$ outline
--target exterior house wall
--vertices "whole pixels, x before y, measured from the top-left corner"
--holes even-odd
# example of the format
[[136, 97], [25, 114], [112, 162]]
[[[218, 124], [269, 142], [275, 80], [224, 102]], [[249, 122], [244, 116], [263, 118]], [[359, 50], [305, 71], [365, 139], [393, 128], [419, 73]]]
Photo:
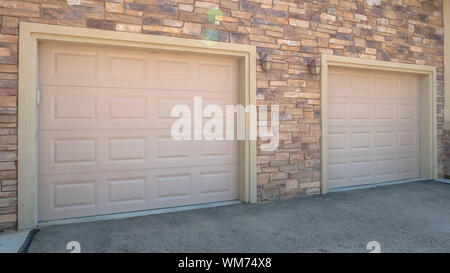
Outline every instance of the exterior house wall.
[[[443, 143], [443, 149], [444, 151], [442, 155], [443, 165], [443, 176], [446, 178], [450, 178], [450, 101], [448, 98], [445, 102], [444, 116], [445, 124], [444, 122]], [[445, 46], [444, 51], [444, 61], [446, 65], [450, 65], [450, 1], [443, 1], [443, 10], [444, 32], [444, 42]], [[448, 97], [450, 94], [450, 69], [446, 69], [444, 77], [444, 97]]]
[[325, 54], [433, 66], [437, 68], [438, 174], [442, 176], [446, 157], [443, 138], [444, 110], [444, 56], [443, 0], [331, 0], [327, 1], [275, 0], [112, 0], [108, 1], [86, 0], [36, 0], [16, 1], [2, 0], [0, 4], [0, 176], [1, 183], [0, 200], [0, 229], [17, 227], [17, 95], [18, 31], [19, 21], [23, 21], [170, 36], [255, 45], [259, 53], [267, 54], [267, 60], [272, 64], [269, 71], [263, 72], [258, 61], [257, 86], [257, 104], [278, 104], [280, 108], [280, 144], [278, 150], [273, 152], [258, 151], [257, 163], [258, 181], [258, 200], [265, 200], [320, 193], [320, 142], [321, 138], [320, 121], [320, 55]]

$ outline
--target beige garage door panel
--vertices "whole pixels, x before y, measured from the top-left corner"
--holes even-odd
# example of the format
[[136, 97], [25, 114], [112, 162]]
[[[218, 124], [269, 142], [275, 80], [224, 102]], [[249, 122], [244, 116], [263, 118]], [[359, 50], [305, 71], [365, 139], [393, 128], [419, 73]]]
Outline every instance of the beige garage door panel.
[[123, 169], [147, 169], [176, 167], [188, 167], [206, 165], [229, 164], [236, 164], [237, 148], [235, 141], [176, 141], [171, 138], [169, 129], [139, 129], [137, 133], [133, 130], [123, 131], [117, 130], [88, 130], [40, 131], [40, 151], [48, 151], [49, 153], [39, 153], [39, 175], [70, 173], [75, 172], [93, 172]]
[[151, 128], [171, 128], [174, 121], [178, 119], [171, 117], [171, 108], [179, 104], [184, 104], [193, 109], [194, 97], [202, 97], [203, 105], [216, 104], [222, 107], [225, 114], [225, 105], [237, 105], [237, 92], [218, 92], [177, 90], [141, 89], [113, 88], [75, 87], [41, 85], [41, 89], [40, 126], [40, 130], [65, 129], [119, 129], [124, 127], [140, 129]]
[[151, 171], [145, 170], [121, 170], [97, 173], [82, 173], [44, 176], [40, 176], [40, 180], [47, 182], [39, 184], [40, 199], [39, 212], [41, 219], [55, 219], [141, 210], [152, 208], [160, 208], [237, 199], [237, 183], [237, 164], [219, 166], [175, 168], [157, 169]]
[[46, 220], [186, 205], [237, 199], [237, 141], [175, 141], [171, 139], [170, 128], [176, 119], [170, 116], [171, 108], [178, 104], [185, 104], [192, 108], [195, 95], [202, 97], [204, 106], [213, 103], [221, 106], [237, 104], [237, 61], [232, 59], [173, 54], [165, 54], [60, 44], [42, 43], [40, 47], [40, 78], [41, 100], [39, 107], [39, 220]]
[[182, 89], [180, 90], [202, 91], [237, 92], [237, 61], [231, 58], [224, 58], [179, 54], [153, 53], [144, 51], [83, 46], [65, 45], [57, 45], [50, 43], [40, 43], [40, 84], [47, 85], [80, 86], [81, 82], [83, 86], [102, 87], [147, 89], [149, 81], [152, 84], [151, 88], [165, 90]]
[[419, 134], [418, 81], [417, 77], [412, 75], [370, 71], [361, 71], [349, 69], [331, 69], [329, 73], [328, 122], [329, 131], [328, 136], [328, 155], [329, 159], [328, 172], [330, 188], [376, 183], [411, 178], [419, 177]]

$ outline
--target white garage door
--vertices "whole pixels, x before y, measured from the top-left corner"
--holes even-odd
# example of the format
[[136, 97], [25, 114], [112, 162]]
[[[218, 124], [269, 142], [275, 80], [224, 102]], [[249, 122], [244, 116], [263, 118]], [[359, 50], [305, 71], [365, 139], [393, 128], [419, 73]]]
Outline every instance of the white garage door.
[[46, 220], [178, 206], [237, 199], [237, 141], [173, 141], [169, 131], [175, 119], [170, 116], [172, 107], [178, 104], [186, 104], [192, 108], [194, 96], [203, 96], [203, 106], [210, 104], [237, 104], [237, 61], [233, 59], [177, 54], [152, 53], [144, 51], [58, 44], [42, 43], [40, 47], [40, 79], [41, 101], [39, 107], [39, 220]]
[[330, 69], [329, 73], [328, 120], [329, 131], [328, 136], [328, 164], [329, 188], [351, 186], [414, 178], [419, 176], [418, 160], [419, 156], [418, 83], [418, 78], [414, 75], [344, 69]]

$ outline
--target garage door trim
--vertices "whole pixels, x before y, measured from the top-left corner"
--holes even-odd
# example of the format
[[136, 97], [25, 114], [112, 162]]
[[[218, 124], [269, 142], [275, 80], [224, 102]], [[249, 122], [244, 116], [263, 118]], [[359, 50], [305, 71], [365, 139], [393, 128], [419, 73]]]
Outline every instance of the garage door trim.
[[[21, 22], [19, 37], [19, 77], [18, 100], [18, 228], [35, 228], [38, 223], [38, 200], [37, 196], [38, 176], [38, 133], [37, 117], [38, 83], [38, 41], [52, 41], [109, 46], [118, 46], [131, 49], [136, 48], [154, 50], [160, 52], [173, 52], [234, 57], [238, 59], [239, 103], [245, 105], [256, 105], [256, 46], [216, 42], [207, 42], [199, 40], [152, 35], [62, 26], [57, 26], [37, 23]], [[238, 194], [239, 200], [243, 202], [256, 202], [257, 198], [256, 173], [256, 141], [252, 140], [239, 141], [238, 149], [239, 173]], [[246, 132], [247, 136], [256, 131], [256, 124], [251, 125], [247, 116], [246, 125]]]
[[348, 57], [327, 55], [323, 54], [321, 57], [321, 104], [322, 108], [321, 123], [322, 132], [321, 145], [321, 171], [322, 175], [321, 182], [321, 189], [322, 193], [327, 193], [328, 189], [328, 121], [327, 107], [328, 105], [327, 99], [328, 95], [328, 73], [329, 67], [354, 68], [367, 70], [367, 69], [391, 72], [401, 72], [419, 75], [419, 136], [420, 140], [419, 147], [419, 172], [420, 178], [427, 179], [437, 179], [437, 129], [436, 106], [436, 68], [432, 66], [399, 63], [361, 59]]

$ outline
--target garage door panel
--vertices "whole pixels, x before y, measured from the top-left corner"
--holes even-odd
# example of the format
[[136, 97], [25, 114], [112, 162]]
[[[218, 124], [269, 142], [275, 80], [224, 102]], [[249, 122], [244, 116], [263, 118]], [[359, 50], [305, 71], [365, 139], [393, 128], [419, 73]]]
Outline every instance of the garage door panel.
[[54, 85], [96, 87], [133, 88], [139, 89], [154, 88], [162, 90], [192, 90], [231, 92], [237, 92], [237, 60], [228, 58], [178, 54], [159, 53], [149, 52], [145, 50], [129, 50], [113, 48], [104, 48], [53, 43], [41, 43], [40, 48], [40, 85]]
[[155, 181], [156, 191], [156, 201], [160, 201], [165, 200], [164, 202], [179, 202], [180, 199], [184, 199], [188, 200], [193, 198], [192, 193], [193, 195], [192, 171], [189, 167], [185, 169], [178, 172], [178, 173], [171, 171], [170, 174], [164, 174], [156, 175]]
[[417, 177], [419, 174], [417, 168], [418, 161], [417, 163], [416, 153], [401, 153], [393, 157], [386, 157], [386, 153], [382, 153], [374, 156], [361, 155], [357, 155], [349, 157], [343, 157], [331, 159], [328, 167], [329, 187], [333, 188], [385, 182], [389, 181], [413, 178]]
[[39, 152], [39, 173], [44, 174], [53, 174], [87, 172], [96, 172], [113, 171], [118, 169], [129, 170], [167, 168], [173, 166], [183, 167], [200, 166], [207, 166], [221, 164], [229, 164], [237, 162], [237, 141], [198, 141], [194, 140], [188, 141], [183, 140], [177, 141], [171, 138], [169, 129], [140, 130], [139, 133], [116, 130], [66, 131], [44, 131], [39, 135], [40, 141]]
[[348, 94], [352, 97], [368, 96], [372, 95], [365, 90], [370, 90], [371, 83], [372, 85], [373, 83], [373, 79], [366, 73], [361, 73], [357, 71], [352, 71], [354, 72], [350, 74], [349, 80], [350, 82], [350, 86], [346, 86]]
[[84, 175], [70, 176], [45, 176], [39, 175], [39, 184], [38, 188], [39, 196], [39, 202], [38, 206], [40, 218], [46, 219], [55, 214], [60, 216], [57, 218], [75, 217], [76, 212], [85, 211], [93, 211], [97, 206], [97, 190], [98, 184], [95, 178]]
[[196, 200], [197, 203], [205, 203], [217, 201], [223, 201], [235, 199], [237, 195], [237, 184], [232, 182], [237, 179], [237, 164], [226, 164], [218, 166], [211, 166], [206, 170], [200, 167], [182, 168], [174, 170], [172, 169], [159, 169], [153, 172], [152, 175], [154, 182], [153, 187], [154, 203], [156, 207], [166, 207], [192, 204], [192, 200]]
[[113, 137], [107, 138], [107, 147], [106, 151], [107, 155], [107, 162], [116, 163], [120, 163], [132, 160], [133, 161], [145, 161], [147, 156], [146, 157], [147, 143], [147, 137], [142, 137], [130, 136], [128, 137]]
[[[186, 160], [193, 160], [194, 154], [194, 145], [195, 145], [194, 141], [180, 141], [174, 140], [169, 134], [159, 135], [155, 136], [154, 149], [155, 147], [154, 154], [154, 161], [165, 161]], [[173, 164], [172, 162], [168, 164]]]
[[383, 98], [390, 97], [388, 98], [393, 97], [394, 94], [393, 94], [396, 89], [395, 83], [395, 79], [393, 79], [391, 75], [377, 75], [374, 80], [375, 86], [374, 85], [373, 96], [375, 97], [379, 97]]
[[233, 77], [238, 73], [236, 63], [234, 60], [226, 59], [222, 59], [219, 61], [209, 58], [207, 58], [199, 62], [199, 84], [200, 90], [211, 90], [220, 91], [222, 90], [228, 93], [232, 92], [236, 92], [238, 84], [237, 77]]
[[148, 117], [148, 112], [147, 108], [148, 102], [148, 96], [143, 96], [127, 94], [128, 95], [111, 95], [107, 97], [107, 119], [115, 121], [122, 120], [146, 120]]
[[47, 134], [40, 134], [39, 157], [39, 173], [44, 174], [56, 172], [62, 172], [66, 170], [83, 170], [98, 168], [98, 151], [99, 141], [96, 136], [76, 135], [69, 136], [65, 135], [58, 135], [50, 136]]
[[99, 130], [83, 131], [41, 131], [39, 137], [40, 141], [39, 150], [39, 174], [46, 174], [70, 173], [85, 172], [97, 172], [113, 170], [119, 167], [126, 169], [138, 169], [148, 167], [150, 163], [148, 159], [150, 138], [143, 131], [140, 135], [131, 133], [110, 130], [106, 131]]
[[53, 87], [41, 87], [41, 99], [40, 103], [42, 111], [39, 112], [39, 123], [40, 129], [49, 129], [61, 126], [68, 128], [71, 126], [77, 127], [82, 126], [95, 128], [98, 123], [98, 116], [100, 111], [99, 107], [102, 107], [96, 92], [88, 92], [91, 90], [82, 90], [74, 88]]
[[329, 96], [330, 98], [336, 96], [338, 97], [343, 96], [350, 96], [350, 93], [349, 93], [347, 88], [349, 79], [346, 76], [345, 72], [339, 71], [340, 70], [336, 70], [334, 71], [330, 71], [328, 77], [330, 82], [334, 82], [331, 86], [330, 83], [328, 87]]
[[214, 166], [206, 170], [202, 167], [173, 168], [150, 170], [118, 171], [98, 174], [94, 173], [85, 173], [53, 175], [39, 175], [39, 214], [42, 220], [47, 220], [131, 211], [187, 205], [230, 200], [236, 199], [237, 193], [237, 186], [235, 182], [237, 178], [237, 164]]
[[[237, 61], [233, 59], [175, 54], [163, 54], [144, 51], [42, 43], [40, 47], [40, 79], [41, 101], [39, 108], [39, 221], [196, 204], [237, 199], [237, 141], [208, 141], [204, 140], [176, 141], [171, 138], [171, 126], [176, 119], [170, 116], [173, 105], [183, 104], [193, 109], [194, 97], [203, 97], [203, 107], [212, 104], [219, 105], [225, 114], [225, 105], [237, 105]], [[203, 118], [203, 125], [208, 124], [209, 118]], [[225, 129], [225, 116], [222, 123]]]
[[[185, 92], [181, 95], [176, 91], [166, 92], [159, 90], [148, 90], [101, 88], [69, 87], [57, 86], [43, 86], [41, 92], [42, 97], [39, 116], [40, 130], [62, 129], [103, 129], [137, 128], [141, 129], [150, 128], [171, 128], [174, 122], [181, 117], [171, 117], [172, 108], [177, 105], [185, 105], [190, 108], [191, 127], [193, 127], [194, 111], [194, 97], [201, 97], [203, 101], [203, 107], [213, 104], [220, 106], [225, 119], [226, 105], [237, 105], [237, 93], [226, 93], [214, 92], [207, 94], [199, 91]], [[210, 120], [206, 116], [204, 122]]]
[[328, 105], [329, 121], [329, 125], [332, 126], [337, 122], [359, 122], [363, 121], [378, 122], [382, 122], [383, 126], [387, 122], [395, 122], [395, 126], [400, 122], [409, 122], [416, 123], [418, 116], [418, 104], [417, 100], [393, 99], [378, 99], [352, 98], [334, 97], [329, 99]]
[[350, 156], [342, 156], [329, 159], [328, 173], [330, 186], [338, 180], [350, 180], [350, 185], [354, 181], [364, 179], [373, 183], [383, 182], [393, 180], [404, 179], [418, 176], [417, 163], [418, 165], [416, 154], [415, 152], [404, 152], [393, 155], [382, 153], [369, 155], [365, 154], [357, 154]]
[[152, 80], [157, 88], [162, 89], [183, 89], [187, 87], [189, 89], [195, 89], [198, 80], [197, 69], [197, 62], [191, 57], [180, 56], [179, 57], [168, 54], [153, 54], [153, 65], [154, 69], [151, 70], [152, 76]]
[[[151, 201], [149, 191], [148, 193], [149, 183], [148, 175], [144, 172], [118, 172], [105, 175], [101, 175], [90, 173], [79, 173], [75, 175], [49, 175], [40, 176], [39, 190], [40, 194], [39, 205], [39, 215], [41, 220], [48, 220], [86, 216], [108, 213], [116, 213], [146, 209]], [[63, 207], [58, 203], [64, 202]]]
[[419, 94], [417, 86], [418, 86], [418, 81], [416, 77], [410, 77], [404, 76], [399, 78], [397, 82], [397, 91], [394, 95], [401, 98], [411, 99], [413, 100], [419, 97]]
[[224, 58], [213, 58], [194, 56], [157, 53], [152, 53], [151, 55], [153, 66], [151, 73], [152, 86], [159, 89], [201, 91], [206, 91], [237, 92], [237, 79], [235, 76], [237, 72], [237, 61]]
[[113, 179], [107, 181], [108, 189], [108, 201], [107, 205], [121, 205], [125, 203], [145, 203], [147, 199], [146, 196], [146, 190], [147, 184], [146, 177], [136, 177], [138, 178], [118, 179], [119, 180]]
[[334, 69], [329, 73], [336, 76], [329, 78], [329, 87], [334, 86], [334, 91], [330, 92], [328, 108], [329, 115], [328, 122], [328, 164], [329, 188], [383, 182], [418, 177], [419, 134], [418, 129], [418, 89], [416, 77], [403, 74], [351, 70], [343, 69]]
[[139, 53], [121, 52], [117, 49], [114, 53], [110, 51], [106, 53], [106, 64], [107, 68], [106, 75], [106, 80], [111, 82], [130, 81], [135, 81], [134, 84], [136, 84], [136, 81], [143, 83], [147, 82], [149, 77], [148, 68], [149, 70], [149, 65], [148, 56], [144, 53]]
[[80, 51], [78, 47], [67, 45], [63, 48], [57, 47], [47, 43], [43, 43], [39, 45], [40, 49], [40, 54], [39, 58], [40, 62], [40, 83], [45, 85], [48, 84], [75, 84], [80, 81], [87, 83], [93, 84], [99, 80], [98, 68], [102, 59], [97, 50], [93, 48], [86, 47], [84, 50]]

